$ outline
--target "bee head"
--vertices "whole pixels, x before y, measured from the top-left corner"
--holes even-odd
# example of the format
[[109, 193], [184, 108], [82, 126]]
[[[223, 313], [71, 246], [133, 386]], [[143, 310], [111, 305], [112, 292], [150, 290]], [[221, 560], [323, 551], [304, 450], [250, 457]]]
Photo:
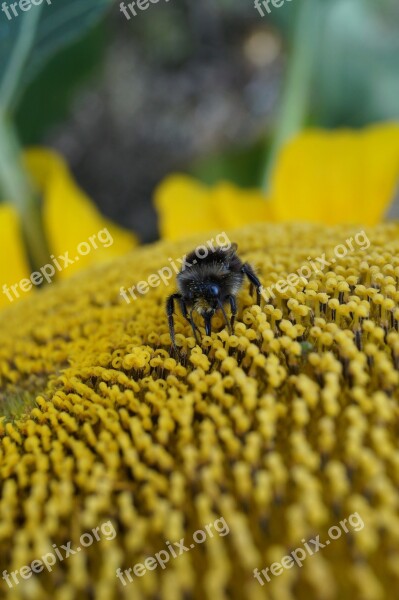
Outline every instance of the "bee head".
[[212, 282], [208, 282], [203, 285], [203, 288], [201, 294], [202, 298], [206, 301], [208, 308], [207, 312], [214, 314], [220, 304], [221, 292], [219, 285]]
[[218, 299], [220, 296], [220, 286], [214, 283], [210, 283], [205, 285], [204, 295], [207, 294], [210, 298], [214, 299]]
[[203, 285], [203, 288], [201, 294], [201, 308], [200, 312], [203, 314], [206, 334], [209, 335], [211, 334], [211, 321], [213, 316], [217, 310], [220, 306], [221, 302], [221, 291], [219, 285], [213, 282], [208, 282]]

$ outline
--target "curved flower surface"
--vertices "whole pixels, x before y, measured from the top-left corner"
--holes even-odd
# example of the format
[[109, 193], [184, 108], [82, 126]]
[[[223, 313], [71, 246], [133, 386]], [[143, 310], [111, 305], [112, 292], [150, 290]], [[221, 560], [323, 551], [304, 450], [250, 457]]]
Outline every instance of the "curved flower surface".
[[[29, 599], [72, 598], [182, 598], [228, 600], [273, 598], [347, 600], [394, 600], [398, 588], [399, 500], [398, 402], [399, 398], [399, 225], [379, 225], [361, 234], [349, 226], [263, 224], [229, 232], [230, 240], [238, 243], [240, 256], [253, 264], [266, 290], [307, 264], [308, 257], [323, 257], [331, 263], [291, 282], [257, 307], [246, 284], [239, 293], [239, 312], [234, 334], [229, 335], [220, 317], [215, 318], [213, 335], [203, 337], [199, 348], [182, 316], [176, 316], [177, 341], [184, 357], [180, 362], [170, 355], [170, 341], [164, 304], [172, 288], [161, 284], [127, 303], [119, 292], [149, 277], [205, 240], [201, 235], [184, 242], [160, 242], [59, 283], [2, 312], [0, 332], [0, 375], [2, 412], [19, 397], [23, 404], [18, 419], [3, 418], [0, 427], [1, 486], [0, 535], [1, 571], [18, 569], [67, 542], [77, 548], [81, 534], [110, 520], [116, 532], [114, 539], [99, 541], [18, 585], [17, 591]], [[190, 540], [195, 531], [222, 517], [229, 526], [229, 535], [208, 537], [205, 542], [123, 586], [116, 576], [116, 569], [128, 569], [165, 548], [166, 541]], [[350, 528], [304, 561], [303, 568], [295, 565], [261, 586], [252, 570], [267, 568], [311, 538], [326, 542], [329, 529], [356, 512], [365, 527]], [[16, 591], [3, 584], [3, 598], [14, 599]], [[367, 238], [369, 245], [355, 243]]]

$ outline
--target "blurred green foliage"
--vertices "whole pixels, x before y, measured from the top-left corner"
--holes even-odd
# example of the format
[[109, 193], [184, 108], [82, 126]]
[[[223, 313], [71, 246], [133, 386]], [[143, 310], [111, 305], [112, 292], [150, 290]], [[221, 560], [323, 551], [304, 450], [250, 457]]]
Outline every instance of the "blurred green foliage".
[[[395, 0], [287, 0], [281, 8], [274, 7], [268, 17], [261, 19], [250, 0], [250, 6], [244, 5], [242, 0], [207, 0], [200, 5], [192, 0], [176, 0], [175, 4], [162, 2], [150, 11], [143, 12], [139, 18], [126, 21], [114, 5], [115, 16], [138, 42], [149, 61], [148, 68], [183, 66], [195, 53], [197, 34], [209, 28], [228, 27], [233, 17], [242, 16], [242, 26], [246, 28], [277, 28], [283, 39], [287, 62], [286, 73], [290, 77], [290, 66], [296, 59], [294, 84], [286, 85], [276, 111], [276, 133], [277, 147], [289, 136], [307, 124], [328, 127], [350, 126], [359, 127], [374, 121], [399, 119], [399, 3]], [[24, 144], [39, 143], [48, 128], [67, 116], [75, 91], [99, 66], [109, 41], [104, 16], [112, 0], [64, 0], [49, 6], [45, 3], [9, 22], [4, 16], [0, 21], [0, 112], [16, 112], [17, 127]], [[245, 148], [230, 150], [216, 156], [204, 156], [192, 166], [191, 172], [210, 183], [224, 177], [242, 185], [255, 185], [258, 181], [272, 140], [264, 139]], [[298, 23], [304, 11], [312, 8], [318, 18], [310, 18], [298, 37]], [[308, 92], [298, 89], [301, 80]], [[304, 44], [308, 44], [307, 52], [300, 52]], [[297, 112], [295, 94], [300, 98]], [[309, 44], [313, 44], [309, 61]], [[260, 123], [259, 131], [266, 131]]]
[[51, 57], [48, 63], [34, 80], [27, 87], [17, 108], [15, 118], [22, 145], [32, 145], [41, 143], [43, 135], [48, 128], [67, 118], [76, 90], [91, 76], [99, 71], [105, 53], [107, 41], [107, 34], [105, 25], [102, 21], [70, 47], [64, 48]]
[[374, 121], [399, 119], [399, 4], [392, 0], [336, 0], [326, 7], [324, 31], [318, 60], [315, 84], [315, 108], [314, 117], [317, 122], [327, 126], [361, 126]]
[[49, 5], [45, 3], [31, 7], [30, 11], [21, 14], [9, 21], [3, 14], [0, 23], [0, 109], [3, 113], [12, 111], [16, 106], [28, 84], [34, 80], [49, 60], [62, 48], [75, 42], [91, 28], [103, 16], [104, 12], [111, 4], [112, 0], [69, 0]]
[[[359, 127], [371, 122], [382, 120], [399, 120], [399, 3], [395, 0], [314, 0], [314, 5], [319, 4], [322, 8], [322, 19], [320, 23], [320, 33], [314, 55], [316, 59], [312, 89], [312, 99], [309, 109], [308, 119], [314, 124], [327, 127], [350, 126]], [[296, 49], [291, 46], [297, 13], [302, 3], [292, 0], [270, 14], [272, 21], [282, 32], [287, 42], [288, 52], [292, 54]]]
[[265, 140], [261, 139], [248, 148], [233, 151], [226, 153], [204, 157], [193, 164], [190, 172], [193, 176], [201, 180], [208, 185], [212, 185], [224, 179], [230, 180], [242, 187], [254, 187], [256, 182], [260, 181], [263, 165], [263, 161], [265, 149]]
[[[238, 161], [229, 153], [221, 157], [203, 161], [199, 168], [195, 165], [193, 173], [200, 175], [204, 181], [213, 181], [216, 176], [241, 184], [262, 173], [262, 160], [265, 156], [271, 167], [281, 145], [292, 135], [307, 125], [330, 128], [341, 127], [361, 127], [376, 121], [399, 120], [399, 3], [395, 0], [293, 0], [271, 10], [269, 21], [261, 18], [259, 24], [272, 24], [279, 30], [284, 40], [287, 63], [287, 79], [276, 115], [276, 125], [273, 142], [266, 140], [263, 149], [258, 146], [243, 150]], [[220, 4], [226, 6], [234, 0], [220, 0]], [[268, 170], [262, 181], [266, 186]], [[252, 179], [252, 185], [260, 181]]]

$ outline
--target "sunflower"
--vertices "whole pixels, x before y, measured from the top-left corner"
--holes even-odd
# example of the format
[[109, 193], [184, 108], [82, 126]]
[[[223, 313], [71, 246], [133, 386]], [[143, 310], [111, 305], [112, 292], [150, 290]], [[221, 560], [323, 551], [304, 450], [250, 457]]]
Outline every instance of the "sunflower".
[[[398, 442], [399, 356], [399, 225], [391, 223], [366, 228], [369, 247], [357, 245], [323, 269], [299, 279], [258, 306], [245, 284], [239, 295], [238, 321], [231, 336], [216, 316], [213, 333], [197, 345], [188, 324], [178, 314], [176, 328], [182, 359], [172, 356], [164, 305], [171, 288], [160, 284], [127, 303], [120, 292], [152, 274], [212, 236], [196, 235], [181, 241], [163, 241], [79, 273], [3, 310], [0, 332], [1, 435], [0, 566], [3, 599], [109, 600], [113, 598], [242, 600], [251, 599], [394, 600], [399, 583], [399, 446]], [[357, 236], [359, 229], [349, 225], [287, 224], [258, 224], [227, 232], [231, 241], [237, 242], [241, 258], [254, 265], [265, 289], [296, 271], [312, 256], [333, 256], [334, 248]], [[253, 576], [316, 537], [325, 543], [330, 529], [356, 512], [364, 525], [360, 531], [351, 528], [302, 562], [262, 583]], [[116, 575], [146, 561], [174, 542], [192, 540], [194, 532], [222, 518], [230, 529], [227, 536], [214, 535], [160, 567], [141, 571], [124, 585]], [[10, 574], [69, 543], [76, 550], [82, 535], [107, 522], [117, 535], [99, 541], [37, 573], [25, 570], [17, 585]]]

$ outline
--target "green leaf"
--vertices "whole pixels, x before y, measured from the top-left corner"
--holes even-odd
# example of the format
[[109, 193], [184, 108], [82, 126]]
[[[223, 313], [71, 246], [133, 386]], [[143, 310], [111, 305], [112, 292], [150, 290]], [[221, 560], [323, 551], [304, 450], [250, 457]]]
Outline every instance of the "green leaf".
[[101, 73], [108, 38], [107, 19], [104, 19], [76, 42], [62, 49], [53, 56], [35, 79], [26, 88], [19, 102], [14, 118], [21, 143], [25, 146], [41, 144], [49, 130], [69, 117], [73, 99], [79, 87], [96, 77]]
[[7, 110], [14, 109], [25, 88], [36, 76], [52, 56], [63, 47], [78, 39], [99, 21], [105, 11], [111, 6], [112, 0], [53, 0], [50, 5], [48, 0], [43, 0], [42, 4], [34, 6], [27, 12], [21, 12], [17, 4], [16, 8], [20, 14], [9, 21], [4, 13], [0, 13], [0, 110]]
[[328, 126], [346, 125], [361, 126], [373, 121], [399, 119], [399, 75], [398, 65], [399, 47], [399, 7], [396, 0], [335, 0], [327, 9], [322, 44], [318, 55], [318, 65], [316, 82], [314, 93], [317, 100], [317, 112], [316, 119], [320, 124]]

